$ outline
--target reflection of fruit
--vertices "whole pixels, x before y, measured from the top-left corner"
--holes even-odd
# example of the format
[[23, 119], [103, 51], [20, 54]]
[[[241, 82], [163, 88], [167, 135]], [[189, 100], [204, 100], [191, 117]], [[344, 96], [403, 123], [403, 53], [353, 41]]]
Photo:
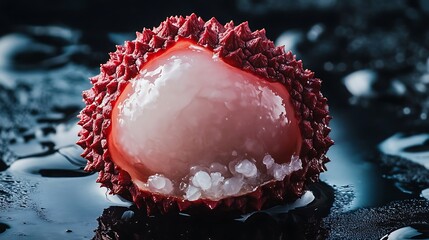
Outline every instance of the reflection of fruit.
[[138, 207], [147, 209], [148, 214], [173, 211], [195, 212], [213, 211], [246, 212], [268, 207], [286, 200], [293, 200], [302, 194], [305, 183], [318, 180], [319, 173], [325, 170], [326, 152], [333, 142], [329, 137], [327, 101], [320, 92], [321, 81], [309, 70], [303, 70], [302, 63], [266, 38], [264, 30], [251, 32], [246, 22], [235, 27], [232, 22], [222, 26], [213, 18], [206, 22], [194, 15], [187, 17], [170, 17], [157, 28], [137, 33], [137, 39], [118, 47], [107, 63], [101, 66], [101, 73], [91, 79], [93, 88], [82, 93], [86, 104], [80, 115], [82, 128], [79, 143], [85, 150], [82, 156], [88, 160], [86, 171], [100, 171], [98, 181], [114, 193], [134, 201]]

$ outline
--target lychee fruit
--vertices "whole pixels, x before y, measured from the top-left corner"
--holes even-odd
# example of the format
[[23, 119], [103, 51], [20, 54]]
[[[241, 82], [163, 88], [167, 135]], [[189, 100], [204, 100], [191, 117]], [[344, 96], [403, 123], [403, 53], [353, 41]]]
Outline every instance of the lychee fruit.
[[112, 193], [117, 194], [133, 202], [149, 214], [174, 212], [199, 213], [244, 213], [262, 209], [296, 199], [302, 195], [307, 183], [317, 181], [328, 160], [325, 154], [333, 142], [329, 136], [329, 115], [326, 98], [320, 93], [321, 81], [309, 70], [304, 70], [300, 61], [282, 47], [276, 47], [265, 35], [265, 30], [251, 32], [247, 22], [235, 26], [232, 21], [222, 26], [214, 17], [206, 22], [193, 14], [187, 17], [168, 17], [159, 27], [138, 32], [135, 40], [126, 42], [110, 55], [108, 62], [101, 65], [100, 74], [91, 78], [92, 88], [83, 92], [85, 107], [79, 115], [81, 127], [79, 144], [84, 150], [82, 156], [88, 160], [85, 170], [99, 172], [98, 182]]

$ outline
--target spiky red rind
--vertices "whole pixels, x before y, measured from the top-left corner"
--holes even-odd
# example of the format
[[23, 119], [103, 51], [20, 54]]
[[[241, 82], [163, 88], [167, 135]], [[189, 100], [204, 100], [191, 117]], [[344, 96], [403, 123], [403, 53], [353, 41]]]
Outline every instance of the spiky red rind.
[[[123, 46], [117, 46], [117, 50], [110, 54], [110, 59], [100, 67], [100, 74], [91, 78], [92, 88], [83, 92], [83, 98], [86, 106], [79, 115], [82, 128], [79, 133], [80, 139], [77, 143], [84, 149], [82, 156], [88, 160], [85, 170], [100, 172], [97, 182], [110, 189], [111, 193], [118, 194], [133, 201], [140, 208], [146, 208], [148, 214], [176, 211], [194, 212], [199, 211], [230, 211], [247, 212], [264, 208], [301, 196], [306, 182], [317, 181], [321, 172], [325, 171], [325, 163], [329, 161], [325, 154], [333, 142], [329, 136], [329, 124], [330, 118], [326, 98], [320, 93], [321, 79], [315, 78], [313, 72], [303, 69], [302, 64], [290, 51], [286, 53], [283, 47], [275, 47], [274, 43], [267, 38], [264, 30], [251, 31], [246, 21], [236, 27], [232, 21], [222, 26], [215, 18], [205, 21], [193, 14], [186, 17], [169, 17], [156, 28], [139, 31], [135, 40], [125, 42]], [[304, 168], [281, 181], [272, 181], [261, 186], [254, 192], [242, 196], [226, 198], [218, 201], [200, 200], [190, 202], [177, 197], [170, 197], [140, 190], [133, 184], [129, 175], [113, 163], [107, 144], [107, 138], [110, 131], [112, 108], [129, 80], [135, 77], [146, 62], [171, 46], [181, 39], [187, 39], [197, 44], [210, 49], [228, 64], [264, 78], [269, 81], [281, 82], [289, 92], [302, 135], [302, 145], [300, 155]]]

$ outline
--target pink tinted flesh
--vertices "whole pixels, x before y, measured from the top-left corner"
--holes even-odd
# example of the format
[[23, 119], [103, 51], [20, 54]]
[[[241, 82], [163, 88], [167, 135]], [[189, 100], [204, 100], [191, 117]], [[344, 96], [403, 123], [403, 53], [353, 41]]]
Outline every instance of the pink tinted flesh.
[[265, 154], [270, 154], [278, 164], [290, 162], [292, 155], [299, 155], [302, 139], [288, 91], [281, 83], [271, 82], [225, 63], [211, 51], [186, 41], [181, 41], [146, 64], [135, 79], [131, 80], [116, 102], [112, 115], [112, 127], [108, 139], [109, 149], [114, 163], [129, 173], [134, 181], [146, 182], [149, 175], [162, 174], [177, 183], [188, 174], [191, 167], [196, 166], [208, 167], [213, 161], [226, 165], [238, 158], [254, 159], [259, 167]]

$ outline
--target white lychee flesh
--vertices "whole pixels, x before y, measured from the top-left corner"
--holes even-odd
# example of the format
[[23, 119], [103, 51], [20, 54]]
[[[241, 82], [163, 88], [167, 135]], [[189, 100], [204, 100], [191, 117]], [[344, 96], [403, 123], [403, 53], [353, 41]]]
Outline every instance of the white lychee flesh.
[[[144, 64], [137, 77], [131, 80], [116, 102], [112, 114], [111, 131], [108, 139], [109, 149], [115, 164], [129, 173], [134, 183], [140, 188], [168, 195], [175, 195], [190, 200], [202, 198], [216, 199], [243, 194], [250, 191], [265, 181], [282, 178], [301, 167], [301, 162], [296, 156], [300, 153], [301, 135], [288, 92], [282, 84], [269, 81], [227, 64], [209, 50], [188, 42], [179, 43]], [[168, 189], [158, 189], [165, 185]]]

